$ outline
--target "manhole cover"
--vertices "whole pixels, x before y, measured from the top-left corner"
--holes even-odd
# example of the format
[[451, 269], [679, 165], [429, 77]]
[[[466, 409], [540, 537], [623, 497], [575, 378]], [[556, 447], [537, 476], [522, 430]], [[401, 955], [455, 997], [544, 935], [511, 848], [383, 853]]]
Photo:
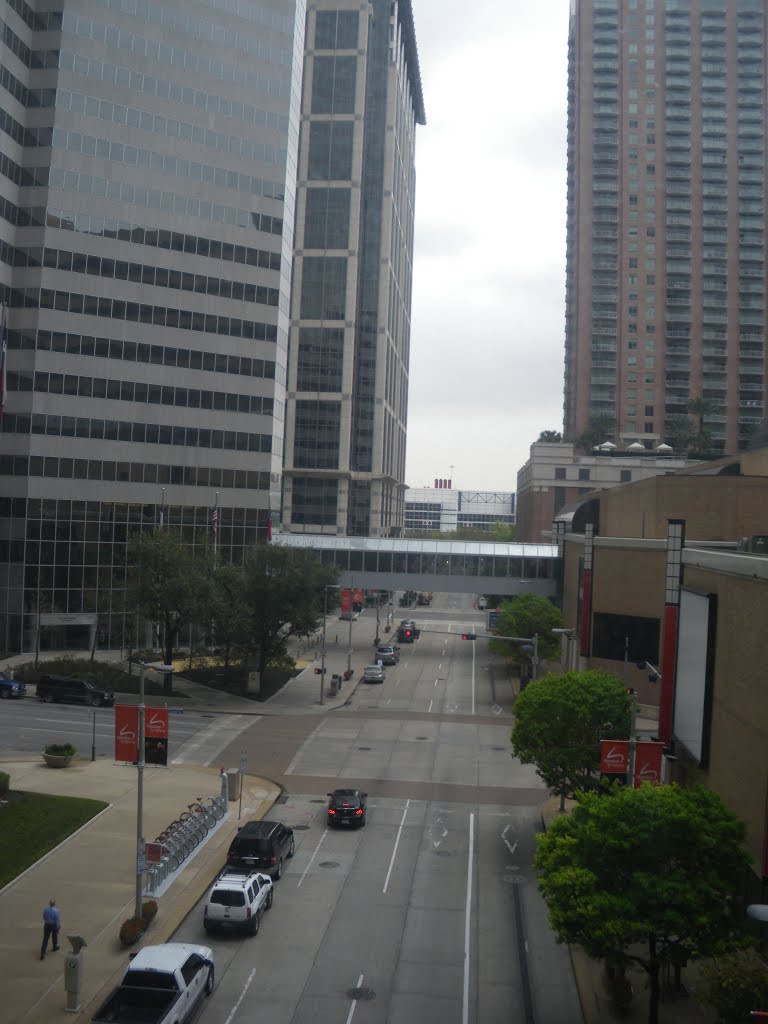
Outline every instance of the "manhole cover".
[[372, 748], [368, 746], [361, 746], [357, 748], [360, 751], [370, 751]]
[[449, 857], [453, 855], [452, 854], [451, 851], [445, 850], [438, 850], [436, 851], [435, 851], [437, 856], [445, 857]]
[[359, 987], [355, 987], [347, 990], [347, 994], [350, 999], [357, 1000], [369, 1000], [373, 999], [375, 994], [373, 990], [364, 986]]
[[306, 824], [295, 824], [291, 826], [294, 831], [301, 830], [307, 830], [311, 827]]
[[319, 862], [319, 867], [324, 868], [335, 868], [339, 867], [339, 862], [329, 861]]

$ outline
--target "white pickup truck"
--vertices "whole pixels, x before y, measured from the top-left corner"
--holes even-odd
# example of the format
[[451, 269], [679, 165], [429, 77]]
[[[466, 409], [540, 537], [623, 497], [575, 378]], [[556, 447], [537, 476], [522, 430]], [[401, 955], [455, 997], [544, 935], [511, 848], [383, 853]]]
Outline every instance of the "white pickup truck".
[[92, 1024], [186, 1024], [191, 1018], [204, 996], [212, 993], [214, 986], [214, 966], [212, 950], [208, 947], [181, 943], [166, 943], [144, 948], [134, 957], [121, 982], [92, 1018]]

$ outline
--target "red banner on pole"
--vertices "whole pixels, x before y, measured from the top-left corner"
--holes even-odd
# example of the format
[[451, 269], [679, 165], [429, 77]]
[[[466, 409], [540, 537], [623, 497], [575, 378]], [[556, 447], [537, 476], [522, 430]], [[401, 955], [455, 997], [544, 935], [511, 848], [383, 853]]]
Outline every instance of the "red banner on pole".
[[365, 600], [364, 591], [361, 589], [355, 589], [352, 593], [353, 610], [362, 610]]
[[[136, 763], [138, 759], [138, 705], [115, 705], [115, 761]], [[167, 765], [168, 731], [168, 708], [155, 708], [147, 707], [145, 711], [144, 721], [145, 733], [144, 759], [147, 764], [160, 765]]]
[[348, 589], [341, 590], [341, 613], [348, 613], [352, 611], [352, 591]]
[[601, 742], [601, 758], [600, 769], [601, 773], [624, 774], [628, 771], [628, 758], [629, 742], [625, 740], [603, 740]]
[[634, 777], [633, 782], [634, 788], [639, 788], [643, 782], [649, 782], [655, 784], [660, 784], [662, 780], [662, 760], [664, 744], [656, 741], [637, 741], [635, 752]]
[[138, 741], [138, 707], [134, 705], [115, 705], [115, 761], [134, 763], [137, 761]]

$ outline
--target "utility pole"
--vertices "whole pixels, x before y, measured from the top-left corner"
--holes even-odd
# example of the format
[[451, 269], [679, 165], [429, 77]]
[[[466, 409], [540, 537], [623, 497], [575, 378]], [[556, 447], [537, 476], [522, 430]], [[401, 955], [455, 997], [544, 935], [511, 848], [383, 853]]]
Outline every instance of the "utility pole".
[[145, 847], [143, 835], [143, 795], [145, 744], [145, 680], [146, 664], [142, 661], [140, 668], [138, 716], [137, 782], [137, 822], [136, 845], [135, 912], [134, 916], [140, 919], [142, 908], [142, 884], [145, 865]]

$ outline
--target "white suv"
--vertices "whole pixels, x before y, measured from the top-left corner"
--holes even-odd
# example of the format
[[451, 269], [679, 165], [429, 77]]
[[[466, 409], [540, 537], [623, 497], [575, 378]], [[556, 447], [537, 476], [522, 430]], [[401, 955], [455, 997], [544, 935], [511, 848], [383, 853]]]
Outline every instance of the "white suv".
[[229, 929], [245, 931], [252, 935], [258, 934], [261, 914], [273, 904], [273, 881], [268, 875], [260, 873], [251, 873], [227, 867], [213, 885], [204, 909], [204, 927], [207, 932], [217, 929]]

